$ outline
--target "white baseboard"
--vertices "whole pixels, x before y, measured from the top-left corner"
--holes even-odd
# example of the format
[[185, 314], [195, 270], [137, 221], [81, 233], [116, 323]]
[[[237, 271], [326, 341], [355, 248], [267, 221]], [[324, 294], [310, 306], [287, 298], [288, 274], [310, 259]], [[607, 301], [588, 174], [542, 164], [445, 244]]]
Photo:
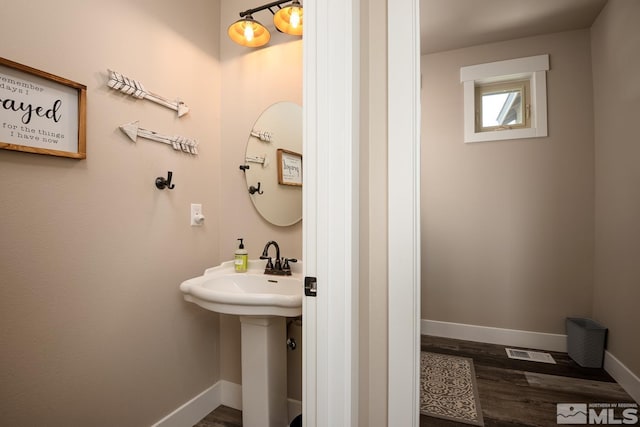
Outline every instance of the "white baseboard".
[[[237, 384], [226, 381], [220, 381], [223, 383], [221, 404], [238, 410], [242, 410], [242, 385]], [[302, 402], [294, 399], [288, 399], [288, 417], [289, 423], [298, 415], [302, 413]]]
[[[242, 386], [225, 380], [220, 380], [213, 385], [182, 405], [178, 408], [156, 423], [151, 427], [189, 427], [194, 425], [208, 414], [214, 410], [219, 406], [223, 405], [238, 410], [242, 410]], [[302, 412], [302, 402], [297, 400], [288, 399], [288, 417], [290, 422], [299, 414]]]
[[289, 424], [296, 417], [300, 414], [302, 413], [302, 402], [298, 400], [290, 399], [288, 399], [288, 416]]
[[238, 384], [223, 380], [219, 381], [222, 385], [221, 401], [221, 405], [222, 405], [238, 410], [242, 411], [242, 386]]
[[194, 425], [212, 411], [223, 403], [221, 401], [222, 388], [221, 381], [219, 381], [190, 400], [185, 403], [152, 426], [153, 427], [185, 427]]
[[640, 378], [627, 368], [627, 367], [608, 351], [605, 351], [604, 360], [604, 369], [613, 377], [637, 403], [640, 403]]
[[421, 333], [427, 335], [480, 342], [533, 349], [562, 352], [567, 352], [566, 340], [567, 336], [562, 334], [555, 334], [516, 330], [472, 325], [438, 321], [421, 319]]

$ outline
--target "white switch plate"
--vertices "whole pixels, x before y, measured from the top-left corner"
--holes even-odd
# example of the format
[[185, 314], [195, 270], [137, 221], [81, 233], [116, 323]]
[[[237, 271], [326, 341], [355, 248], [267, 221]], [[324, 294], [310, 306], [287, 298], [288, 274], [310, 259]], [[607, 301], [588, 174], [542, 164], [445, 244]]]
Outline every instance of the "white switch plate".
[[195, 219], [199, 216], [202, 216], [202, 205], [193, 203], [191, 205], [191, 223], [190, 221], [191, 226], [202, 226], [204, 221], [203, 219], [199, 222]]

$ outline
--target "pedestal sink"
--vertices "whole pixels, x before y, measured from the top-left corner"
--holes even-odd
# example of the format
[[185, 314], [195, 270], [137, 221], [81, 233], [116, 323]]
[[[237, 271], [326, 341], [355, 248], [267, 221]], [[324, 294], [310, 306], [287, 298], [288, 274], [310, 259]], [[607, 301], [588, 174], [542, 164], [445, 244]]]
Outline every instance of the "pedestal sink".
[[264, 275], [265, 260], [249, 260], [248, 271], [244, 273], [235, 273], [233, 261], [225, 262], [218, 266], [205, 270], [204, 275], [184, 281], [180, 286], [186, 300], [209, 310], [220, 313], [239, 315], [241, 324], [242, 394], [243, 425], [247, 427], [284, 427], [288, 426], [287, 413], [286, 342], [286, 317], [296, 317], [302, 315], [302, 298], [303, 292], [302, 267], [301, 263], [292, 264], [292, 276]]

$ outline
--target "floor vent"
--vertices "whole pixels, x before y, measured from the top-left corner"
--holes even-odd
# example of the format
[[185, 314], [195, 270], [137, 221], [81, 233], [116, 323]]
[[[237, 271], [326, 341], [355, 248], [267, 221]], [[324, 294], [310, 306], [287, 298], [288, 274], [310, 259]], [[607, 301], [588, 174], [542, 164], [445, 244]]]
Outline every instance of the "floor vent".
[[509, 358], [514, 359], [545, 363], [556, 364], [555, 360], [553, 358], [549, 353], [518, 349], [506, 348], [506, 351]]

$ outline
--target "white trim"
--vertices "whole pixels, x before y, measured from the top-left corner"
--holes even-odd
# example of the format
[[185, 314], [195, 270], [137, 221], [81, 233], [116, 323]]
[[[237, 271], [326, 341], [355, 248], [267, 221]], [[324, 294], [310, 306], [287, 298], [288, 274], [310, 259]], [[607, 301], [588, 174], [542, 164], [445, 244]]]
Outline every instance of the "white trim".
[[[225, 380], [220, 380], [213, 385], [185, 403], [156, 423], [151, 427], [182, 427], [194, 425], [215, 409], [222, 405], [238, 410], [242, 411], [242, 386]], [[302, 401], [288, 398], [288, 417], [289, 423], [298, 415], [302, 412]]]
[[221, 395], [222, 386], [223, 381], [219, 381], [179, 407], [152, 426], [153, 427], [181, 427], [194, 425], [216, 408], [222, 404]]
[[479, 342], [533, 349], [562, 352], [567, 352], [566, 335], [499, 328], [455, 323], [422, 319], [421, 324], [422, 334], [427, 335]]
[[[221, 380], [221, 399], [219, 405], [223, 405], [238, 410], [242, 411], [242, 385], [223, 380]], [[287, 400], [287, 418], [289, 423], [298, 415], [302, 413], [302, 401], [289, 398]]]
[[289, 425], [293, 419], [302, 413], [302, 402], [298, 400], [290, 399], [288, 399], [288, 415]]
[[225, 380], [218, 381], [221, 385], [221, 405], [227, 406], [234, 409], [241, 411], [243, 407], [242, 404], [242, 385], [230, 382]]
[[[529, 57], [461, 67], [460, 72], [460, 80], [463, 84], [464, 104], [464, 142], [467, 143], [540, 137], [548, 137], [546, 71], [549, 70], [549, 55], [538, 55], [540, 56]], [[475, 83], [488, 83], [523, 78], [530, 79], [531, 87], [531, 127], [518, 129], [482, 132], [476, 132], [475, 125]]]
[[420, 295], [420, 81], [419, 0], [396, 0], [387, 4], [388, 75], [388, 278], [388, 425], [417, 427], [420, 423], [419, 410]]
[[500, 76], [505, 76], [523, 74], [529, 74], [532, 72], [549, 70], [549, 54], [535, 56], [495, 62], [462, 67], [460, 71], [460, 82], [479, 80], [488, 80]]
[[[303, 203], [303, 255], [305, 276], [317, 277], [317, 297], [303, 297], [303, 342], [303, 423], [305, 427], [358, 425], [358, 270], [358, 230], [359, 124], [360, 0], [328, 0], [320, 2], [310, 2], [305, 5], [305, 32], [303, 66], [303, 110], [304, 120], [303, 153], [305, 161]], [[329, 30], [334, 27], [341, 28], [339, 32]]]
[[536, 131], [535, 137], [544, 137], [548, 136], [547, 91], [546, 71], [537, 71], [533, 73], [531, 81], [532, 122], [532, 127], [535, 127]]
[[605, 351], [604, 362], [604, 368], [629, 395], [638, 403], [640, 403], [640, 378], [636, 375], [625, 365], [608, 351]]
[[[242, 410], [242, 385], [223, 380], [221, 380], [221, 397], [220, 404], [237, 410]], [[289, 398], [287, 400], [287, 418], [289, 423], [298, 415], [302, 413], [302, 401]]]
[[[303, 153], [304, 158], [303, 177], [304, 186], [303, 197], [302, 247], [304, 261], [302, 274], [306, 277], [317, 277], [317, 249], [318, 235], [317, 226], [318, 184], [317, 157], [319, 134], [318, 114], [328, 108], [321, 104], [318, 81], [323, 71], [318, 69], [324, 65], [318, 51], [323, 39], [319, 34], [320, 19], [318, 11], [320, 3], [312, 1], [305, 4], [304, 16], [303, 65]], [[302, 337], [304, 344], [302, 348], [302, 376], [303, 426], [316, 427], [318, 410], [317, 399], [318, 378], [317, 373], [317, 317], [317, 299], [304, 296], [302, 309], [304, 320], [302, 330]]]

